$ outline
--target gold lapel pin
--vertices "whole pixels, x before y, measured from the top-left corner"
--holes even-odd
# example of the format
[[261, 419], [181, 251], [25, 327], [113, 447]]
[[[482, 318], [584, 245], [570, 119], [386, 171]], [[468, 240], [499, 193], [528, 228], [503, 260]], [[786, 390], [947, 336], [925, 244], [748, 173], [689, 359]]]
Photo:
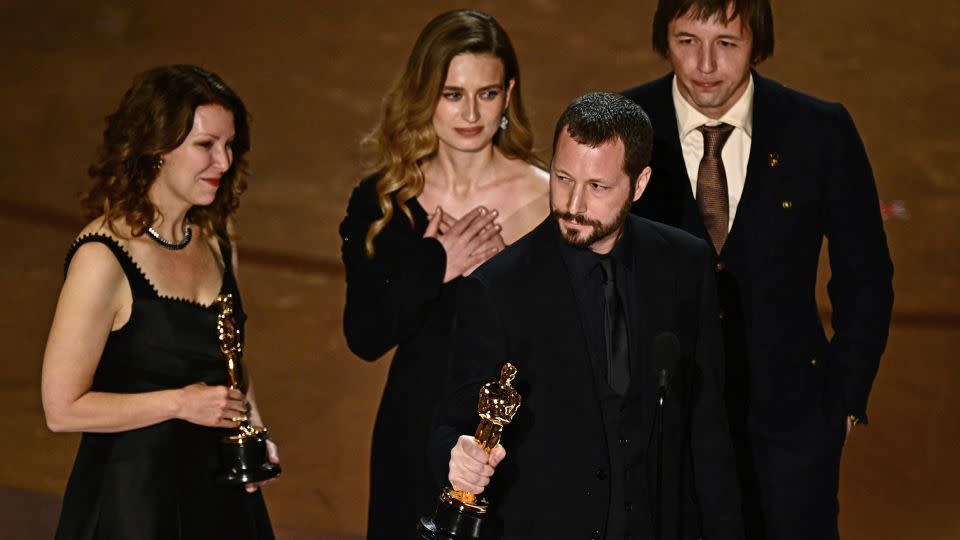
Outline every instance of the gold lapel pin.
[[768, 156], [768, 163], [771, 168], [772, 168], [776, 167], [779, 163], [780, 161], [780, 157], [778, 153], [770, 153]]

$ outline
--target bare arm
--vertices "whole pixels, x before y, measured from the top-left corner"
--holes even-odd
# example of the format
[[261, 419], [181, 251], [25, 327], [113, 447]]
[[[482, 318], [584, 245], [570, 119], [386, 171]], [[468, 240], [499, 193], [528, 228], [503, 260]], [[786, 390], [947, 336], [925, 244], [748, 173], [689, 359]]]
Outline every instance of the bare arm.
[[[250, 409], [249, 417], [251, 425], [256, 426], [264, 426], [260, 413], [254, 398], [252, 383], [250, 383], [246, 394]], [[271, 438], [266, 439], [267, 459], [274, 464], [280, 464], [279, 454], [277, 445]], [[278, 479], [279, 476], [262, 481], [247, 483], [245, 486], [245, 490], [250, 493], [257, 491], [259, 488]]]
[[[252, 380], [248, 373], [247, 378], [247, 391], [245, 396], [246, 400], [250, 407], [249, 418], [251, 424], [255, 426], [264, 426], [254, 395], [253, 385]], [[231, 240], [231, 263], [234, 279], [239, 289], [238, 251], [236, 243]], [[231, 223], [230, 231], [232, 235], [233, 228]]]
[[239, 415], [243, 408], [242, 395], [228, 392], [226, 388], [196, 384], [184, 388], [142, 393], [122, 394], [91, 391], [94, 375], [111, 330], [121, 327], [129, 316], [131, 296], [123, 271], [108, 248], [98, 243], [90, 243], [79, 247], [72, 261], [57, 306], [44, 354], [41, 387], [42, 400], [48, 426], [53, 431], [117, 432], [140, 428], [178, 417], [199, 424], [232, 428], [238, 423], [225, 419]]

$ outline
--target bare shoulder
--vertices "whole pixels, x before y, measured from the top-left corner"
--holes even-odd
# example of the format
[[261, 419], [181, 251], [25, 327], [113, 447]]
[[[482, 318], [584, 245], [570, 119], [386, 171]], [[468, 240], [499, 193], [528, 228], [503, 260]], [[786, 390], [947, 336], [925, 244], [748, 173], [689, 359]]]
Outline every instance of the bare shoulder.
[[531, 230], [549, 214], [549, 176], [545, 171], [536, 166], [521, 160], [514, 160], [510, 163], [514, 168], [510, 183], [510, 187], [504, 195], [508, 198], [501, 207], [503, 234], [504, 242], [509, 245]]
[[[74, 283], [79, 282], [89, 287], [94, 286], [100, 291], [113, 285], [118, 285], [124, 281], [124, 274], [116, 255], [108, 246], [100, 242], [86, 242], [78, 247], [69, 260], [67, 270], [67, 283]], [[101, 218], [97, 218], [86, 225], [77, 236], [77, 240], [93, 235], [99, 235], [106, 236], [112, 239], [124, 249], [128, 249], [129, 227], [124, 223], [115, 223], [113, 228]]]
[[122, 219], [118, 219], [111, 221], [105, 220], [101, 215], [88, 223], [80, 232], [76, 238], [78, 240], [86, 236], [95, 235], [100, 235], [109, 237], [116, 241], [120, 246], [126, 249], [132, 236], [130, 226]]
[[[237, 225], [234, 219], [230, 218], [227, 222], [227, 240], [229, 249], [230, 263], [233, 270], [234, 277], [237, 277], [238, 270], [237, 268], [239, 260], [237, 238]], [[211, 235], [208, 241], [212, 249], [217, 255], [219, 264], [225, 265], [224, 254], [221, 249], [220, 242], [216, 236]]]
[[550, 180], [549, 172], [535, 165], [531, 164], [527, 164], [530, 174], [536, 178], [543, 185], [544, 189], [549, 189], [549, 178]]
[[516, 168], [515, 174], [518, 186], [520, 192], [532, 198], [539, 197], [549, 192], [549, 176], [548, 172], [533, 164], [528, 163], [521, 160], [514, 160]]
[[507, 198], [502, 202], [503, 210], [516, 209], [524, 207], [532, 202], [547, 196], [549, 191], [549, 176], [547, 172], [532, 164], [519, 159], [509, 159], [505, 168], [500, 185], [500, 196]]

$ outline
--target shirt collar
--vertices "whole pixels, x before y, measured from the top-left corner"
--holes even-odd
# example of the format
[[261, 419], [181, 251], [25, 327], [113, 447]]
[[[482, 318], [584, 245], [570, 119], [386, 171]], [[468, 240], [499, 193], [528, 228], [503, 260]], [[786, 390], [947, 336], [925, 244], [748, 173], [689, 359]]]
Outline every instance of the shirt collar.
[[[570, 245], [561, 238], [563, 256], [568, 266], [569, 272], [576, 282], [588, 279], [591, 273], [598, 268], [601, 256], [586, 248], [578, 248]], [[617, 265], [622, 267], [628, 271], [632, 268], [632, 256], [630, 258], [632, 237], [629, 215], [625, 222], [623, 231], [608, 256], [612, 257]]]
[[627, 215], [622, 233], [620, 237], [615, 244], [609, 255], [613, 258], [616, 264], [628, 270], [632, 269], [632, 256], [630, 258], [632, 242], [631, 221]]
[[744, 93], [731, 109], [724, 114], [719, 120], [714, 120], [704, 115], [688, 103], [680, 94], [675, 74], [672, 83], [672, 96], [677, 119], [677, 125], [681, 140], [685, 139], [689, 133], [704, 124], [713, 125], [720, 123], [726, 123], [743, 130], [748, 137], [752, 137], [752, 122], [754, 87], [753, 77], [751, 72], [747, 88]]
[[587, 281], [592, 271], [598, 266], [600, 256], [586, 248], [580, 248], [572, 246], [561, 238], [562, 248], [562, 254], [567, 264], [569, 272], [575, 283]]

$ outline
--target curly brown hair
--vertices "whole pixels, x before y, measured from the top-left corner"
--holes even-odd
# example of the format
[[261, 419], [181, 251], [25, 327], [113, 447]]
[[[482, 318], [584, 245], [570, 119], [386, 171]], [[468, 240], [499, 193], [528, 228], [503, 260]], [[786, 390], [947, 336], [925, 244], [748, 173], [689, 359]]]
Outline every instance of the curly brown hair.
[[246, 188], [247, 163], [245, 157], [250, 148], [249, 116], [241, 98], [217, 75], [194, 65], [172, 65], [154, 68], [138, 75], [124, 95], [117, 110], [106, 118], [106, 125], [96, 159], [87, 171], [95, 184], [80, 198], [85, 218], [92, 220], [101, 216], [116, 235], [112, 222], [123, 217], [133, 236], [140, 236], [155, 221], [157, 209], [148, 197], [149, 188], [158, 175], [161, 156], [179, 147], [192, 129], [197, 106], [219, 104], [234, 115], [233, 165], [223, 176], [214, 201], [206, 206], [195, 206], [188, 211], [187, 220], [205, 233], [214, 235], [223, 242], [229, 242], [228, 220], [239, 206], [239, 197]]
[[425, 181], [419, 166], [422, 161], [436, 155], [438, 143], [432, 124], [432, 118], [439, 99], [451, 60], [462, 53], [489, 54], [502, 61], [504, 69], [504, 86], [514, 81], [510, 105], [504, 113], [509, 122], [507, 128], [498, 131], [492, 141], [506, 157], [542, 166], [542, 162], [534, 155], [532, 130], [523, 104], [519, 64], [510, 39], [498, 22], [488, 14], [471, 10], [456, 10], [440, 14], [428, 23], [421, 32], [411, 52], [404, 70], [388, 91], [383, 101], [382, 115], [376, 127], [362, 141], [374, 156], [369, 172], [382, 175], [375, 186], [382, 217], [371, 224], [364, 239], [368, 257], [374, 254], [374, 240], [392, 218], [397, 205], [412, 224], [412, 215], [406, 203], [421, 193]]

